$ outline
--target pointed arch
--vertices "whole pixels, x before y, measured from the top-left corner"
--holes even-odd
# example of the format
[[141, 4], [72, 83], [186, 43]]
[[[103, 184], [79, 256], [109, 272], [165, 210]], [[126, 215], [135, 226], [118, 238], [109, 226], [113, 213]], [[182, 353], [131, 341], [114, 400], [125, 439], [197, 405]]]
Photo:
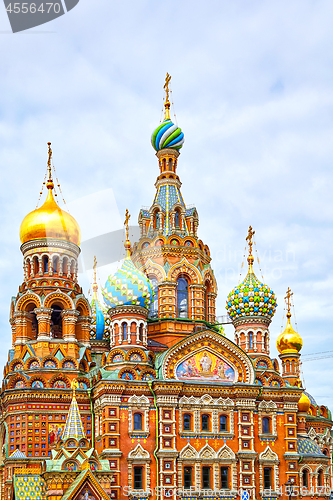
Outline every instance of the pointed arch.
[[175, 264], [170, 268], [167, 279], [174, 282], [177, 281], [177, 277], [181, 274], [189, 276], [190, 280], [190, 283], [202, 284], [202, 279], [201, 274], [197, 268], [193, 265], [189, 263], [185, 256], [181, 261]]
[[198, 453], [193, 446], [188, 443], [180, 452], [179, 457], [181, 459], [194, 459], [198, 458]]

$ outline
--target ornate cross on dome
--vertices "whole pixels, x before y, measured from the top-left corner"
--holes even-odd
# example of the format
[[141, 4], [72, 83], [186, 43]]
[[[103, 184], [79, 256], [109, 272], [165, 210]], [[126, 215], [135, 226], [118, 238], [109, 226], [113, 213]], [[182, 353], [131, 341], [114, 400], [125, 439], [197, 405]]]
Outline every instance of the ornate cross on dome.
[[293, 295], [293, 294], [288, 286], [288, 290], [287, 290], [285, 299], [287, 304], [287, 317], [291, 317], [290, 309], [291, 307], [290, 300]]
[[53, 189], [54, 185], [53, 184], [51, 168], [51, 161], [52, 155], [51, 142], [48, 142], [48, 164], [47, 162], [48, 168], [48, 172], [49, 176], [47, 184], [47, 188], [52, 189]]
[[94, 258], [94, 262], [93, 266], [94, 274], [94, 278], [93, 287], [92, 287], [94, 292], [97, 291], [98, 286], [97, 285], [96, 271], [97, 265], [97, 260], [95, 255]]
[[250, 272], [253, 272], [252, 267], [254, 260], [252, 253], [252, 248], [253, 244], [252, 239], [255, 233], [256, 232], [252, 230], [252, 226], [250, 224], [248, 232], [248, 236], [246, 237], [246, 241], [248, 241], [249, 249], [249, 253], [248, 260], [247, 258], [250, 268]]
[[128, 209], [126, 209], [125, 215], [125, 219], [124, 223], [126, 230], [126, 240], [130, 239], [129, 238], [128, 235], [129, 237], [129, 223], [130, 215]]
[[163, 87], [166, 93], [166, 98], [164, 106], [165, 106], [165, 120], [170, 119], [169, 108], [170, 110], [169, 93], [169, 84], [171, 80], [171, 77], [168, 72], [166, 75], [164, 87]]

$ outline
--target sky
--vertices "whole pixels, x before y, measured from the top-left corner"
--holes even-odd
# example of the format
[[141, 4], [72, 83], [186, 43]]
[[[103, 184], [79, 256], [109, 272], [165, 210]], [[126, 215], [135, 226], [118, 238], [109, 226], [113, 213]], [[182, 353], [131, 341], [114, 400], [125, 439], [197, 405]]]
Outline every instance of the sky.
[[[46, 168], [48, 140], [52, 142], [53, 158], [67, 207], [81, 225], [83, 240], [122, 228], [124, 209], [129, 208], [134, 226], [141, 206], [151, 206], [155, 192], [154, 183], [158, 174], [158, 163], [150, 143], [151, 133], [160, 123], [165, 73], [171, 73], [172, 98], [177, 122], [185, 133], [185, 143], [177, 165], [185, 204], [196, 204], [200, 221], [198, 236], [210, 247], [213, 267], [218, 284], [217, 315], [224, 315], [226, 294], [239, 282], [243, 258], [248, 225], [252, 225], [264, 280], [277, 294], [278, 307], [270, 328], [272, 357], [277, 356], [275, 341], [285, 323], [284, 297], [288, 286], [293, 290], [294, 307], [293, 324], [303, 338], [303, 372], [306, 388], [320, 404], [328, 405], [333, 411], [333, 358], [306, 361], [306, 355], [333, 350], [331, 319], [333, 310], [330, 294], [333, 284], [332, 256], [333, 122], [333, 5], [331, 1], [301, 0], [272, 2], [257, 0], [185, 0], [158, 2], [150, 0], [98, 1], [81, 0], [76, 7], [58, 19], [28, 31], [12, 34], [4, 7], [0, 6], [0, 328], [0, 366], [5, 364], [11, 343], [11, 332], [8, 320], [10, 303], [23, 279], [19, 227], [24, 216], [36, 207]], [[83, 266], [80, 281], [88, 294], [90, 271]], [[233, 340], [233, 328], [228, 326], [225, 333]], [[108, 273], [100, 268], [101, 282]], [[261, 272], [257, 263], [254, 271], [260, 278]]]

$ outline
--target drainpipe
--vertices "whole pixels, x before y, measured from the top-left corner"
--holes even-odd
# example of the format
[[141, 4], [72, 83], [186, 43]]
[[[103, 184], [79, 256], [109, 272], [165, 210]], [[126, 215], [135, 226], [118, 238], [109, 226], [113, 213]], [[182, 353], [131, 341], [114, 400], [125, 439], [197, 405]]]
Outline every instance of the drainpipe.
[[157, 490], [156, 496], [158, 500], [160, 495], [159, 486], [159, 459], [156, 453], [158, 451], [159, 445], [159, 414], [157, 405], [156, 396], [153, 390], [152, 385], [152, 381], [148, 381], [148, 385], [151, 392], [153, 396], [154, 402], [154, 406], [156, 410], [156, 445], [155, 449], [153, 453], [156, 461], [157, 467], [157, 476], [156, 480]]
[[95, 430], [94, 417], [94, 413], [93, 404], [91, 396], [92, 389], [90, 388], [87, 389], [90, 402], [90, 407], [92, 418], [92, 447], [95, 448]]

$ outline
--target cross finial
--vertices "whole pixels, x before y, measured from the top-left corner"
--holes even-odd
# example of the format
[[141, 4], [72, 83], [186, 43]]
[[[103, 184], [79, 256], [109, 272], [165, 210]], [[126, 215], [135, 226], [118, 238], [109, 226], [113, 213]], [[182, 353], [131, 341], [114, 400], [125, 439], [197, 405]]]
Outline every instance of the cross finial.
[[126, 253], [126, 257], [129, 257], [130, 255], [130, 249], [131, 245], [129, 239], [129, 223], [130, 215], [128, 209], [126, 209], [125, 215], [125, 219], [124, 223], [126, 232], [126, 238], [125, 245]]
[[54, 185], [53, 184], [51, 166], [51, 161], [52, 155], [51, 142], [48, 142], [48, 163], [47, 161], [48, 169], [48, 177], [47, 188], [52, 189], [53, 189]]
[[171, 80], [171, 77], [168, 72], [166, 75], [164, 87], [163, 87], [166, 93], [166, 97], [164, 107], [165, 105], [165, 120], [170, 119], [170, 115], [169, 112], [170, 108], [169, 95], [169, 84]]
[[92, 287], [94, 292], [97, 292], [98, 287], [97, 284], [97, 278], [96, 274], [97, 264], [97, 260], [95, 255], [94, 257], [94, 262], [93, 266], [94, 274], [94, 280], [93, 285]]
[[254, 272], [253, 271], [252, 267], [254, 260], [252, 253], [252, 249], [253, 243], [252, 239], [255, 233], [256, 232], [252, 230], [252, 226], [250, 224], [248, 232], [248, 236], [246, 237], [246, 241], [248, 241], [249, 249], [249, 253], [248, 260], [247, 258], [250, 268], [250, 272]]
[[293, 294], [288, 286], [288, 289], [286, 293], [286, 297], [285, 298], [287, 306], [287, 318], [290, 318], [291, 316], [290, 310], [291, 306], [291, 298], [293, 295]]

